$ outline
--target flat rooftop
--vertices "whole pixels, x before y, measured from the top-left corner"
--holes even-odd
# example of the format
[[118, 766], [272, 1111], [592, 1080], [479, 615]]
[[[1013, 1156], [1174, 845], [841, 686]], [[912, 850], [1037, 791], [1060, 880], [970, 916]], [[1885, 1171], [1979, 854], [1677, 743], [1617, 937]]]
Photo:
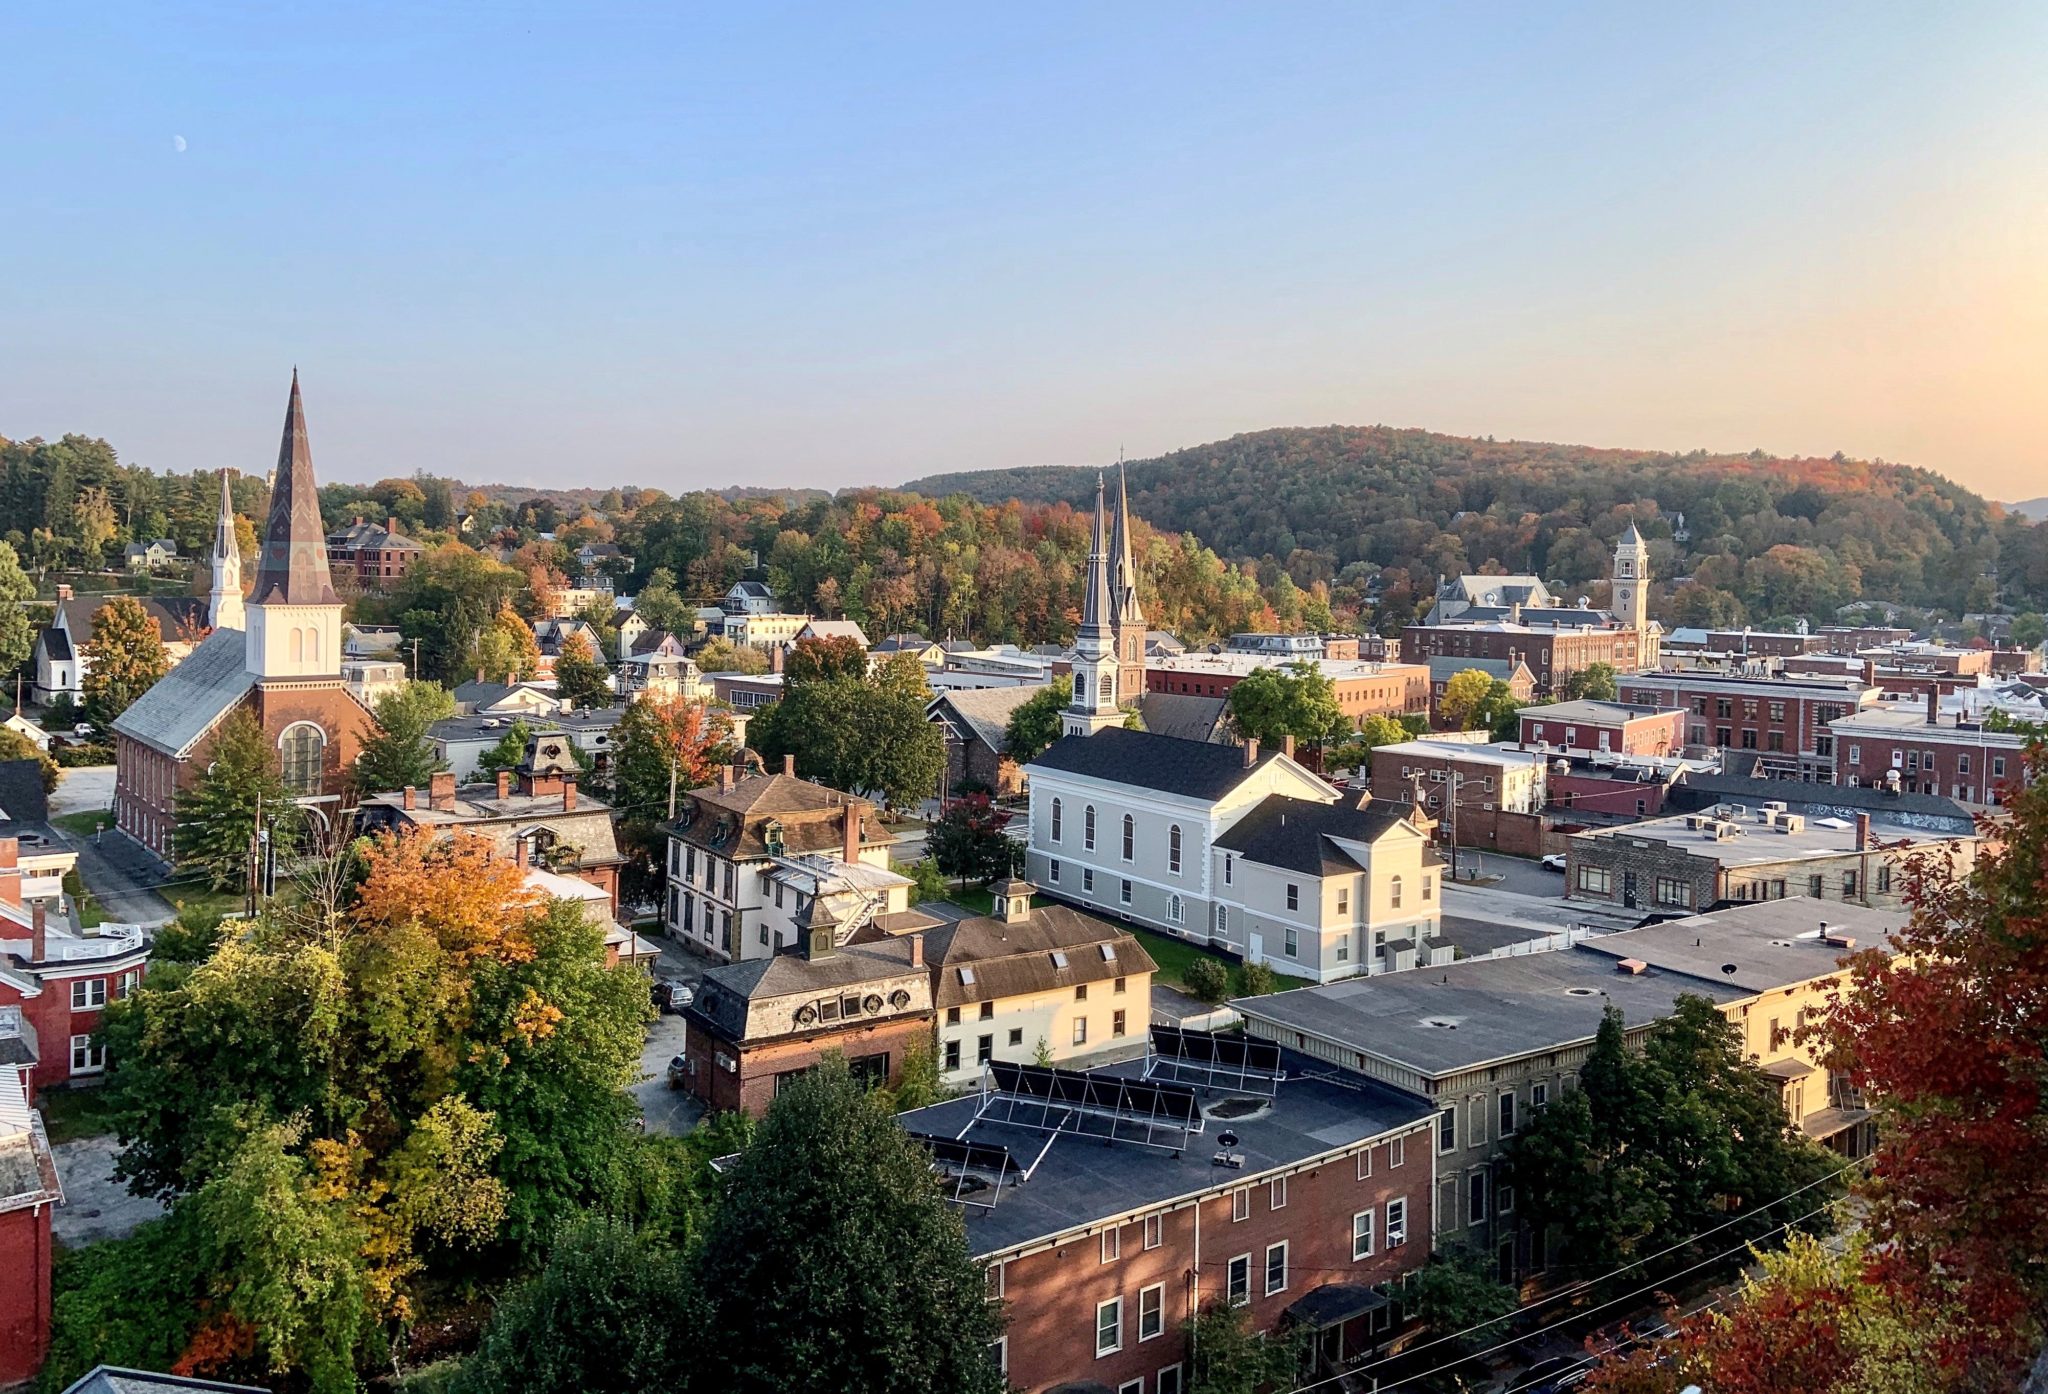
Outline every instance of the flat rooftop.
[[518, 721], [531, 733], [537, 735], [556, 730], [578, 734], [607, 731], [616, 726], [624, 715], [623, 707], [578, 709], [567, 713], [506, 713], [449, 717], [432, 723], [428, 730], [431, 738], [446, 741], [501, 738]]
[[1375, 748], [1375, 756], [1382, 754], [1493, 765], [1506, 769], [1522, 769], [1542, 766], [1547, 757], [1540, 753], [1526, 752], [1515, 747], [1481, 742], [1464, 742], [1455, 740], [1419, 739], [1386, 744]]
[[[1788, 861], [1836, 857], [1858, 851], [1856, 826], [1851, 819], [1838, 817], [1805, 818], [1802, 828], [1792, 832], [1760, 822], [1755, 805], [1736, 805], [1736, 816], [1726, 820], [1742, 830], [1735, 837], [1719, 839], [1711, 827], [1688, 828], [1687, 819], [1706, 815], [1708, 810], [1575, 833], [1574, 839], [1624, 839], [1659, 842], [1697, 856], [1709, 858], [1726, 867], [1770, 865]], [[1899, 823], [1872, 816], [1871, 838], [1887, 844], [1919, 844], [1953, 838], [1960, 834]]]
[[1556, 703], [1546, 706], [1524, 707], [1518, 715], [1549, 721], [1583, 722], [1591, 724], [1615, 723], [1668, 715], [1673, 709], [1595, 700], [1577, 700]]
[[1188, 653], [1150, 658], [1146, 664], [1151, 671], [1196, 675], [1200, 674], [1242, 677], [1259, 670], [1277, 667], [1293, 661], [1305, 661], [1315, 663], [1323, 675], [1334, 681], [1425, 672], [1423, 664], [1359, 659], [1332, 659], [1274, 652], [1227, 651], [1220, 653]]
[[[1909, 910], [1897, 907], [1865, 907], [1798, 896], [1738, 905], [1630, 931], [1586, 938], [1579, 947], [1615, 960], [1634, 958], [1651, 966], [1760, 993], [1825, 974], [1846, 953], [1883, 945], [1908, 922]], [[1821, 941], [1822, 927], [1854, 940], [1853, 948], [1831, 946]]]
[[[1197, 1091], [1207, 1122], [1179, 1156], [1155, 1148], [1074, 1135], [1054, 1136], [1032, 1128], [974, 1120], [981, 1098], [974, 1094], [900, 1115], [902, 1125], [911, 1131], [1007, 1147], [1018, 1167], [1028, 1167], [1045, 1150], [1028, 1182], [1006, 1184], [992, 1209], [962, 1206], [971, 1252], [983, 1256], [1086, 1227], [1109, 1217], [1240, 1184], [1260, 1172], [1286, 1167], [1430, 1119], [1434, 1110], [1427, 1102], [1342, 1072], [1323, 1062], [1283, 1053], [1283, 1068], [1289, 1076], [1272, 1100], [1240, 1117], [1206, 1118], [1215, 1105], [1248, 1096], [1223, 1089]], [[1246, 1157], [1243, 1170], [1214, 1166], [1218, 1134], [1226, 1128], [1238, 1134], [1232, 1151]], [[1091, 1073], [1139, 1078], [1144, 1065], [1135, 1061]], [[1428, 1158], [1412, 1158], [1418, 1195], [1429, 1183]]]

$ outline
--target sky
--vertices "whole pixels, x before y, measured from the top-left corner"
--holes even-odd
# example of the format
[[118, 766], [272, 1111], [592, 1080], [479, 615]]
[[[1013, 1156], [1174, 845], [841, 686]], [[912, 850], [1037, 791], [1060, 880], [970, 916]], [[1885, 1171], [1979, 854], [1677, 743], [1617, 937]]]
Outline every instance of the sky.
[[104, 435], [130, 460], [161, 468], [268, 467], [296, 364], [321, 477], [365, 481], [424, 470], [478, 482], [667, 488], [894, 483], [934, 471], [1139, 458], [1253, 429], [1344, 422], [1612, 446], [1878, 457], [1927, 466], [2000, 499], [2048, 492], [2048, 5], [1119, 4], [1101, 5], [13, 5], [0, 10], [8, 83], [0, 119], [0, 436]]

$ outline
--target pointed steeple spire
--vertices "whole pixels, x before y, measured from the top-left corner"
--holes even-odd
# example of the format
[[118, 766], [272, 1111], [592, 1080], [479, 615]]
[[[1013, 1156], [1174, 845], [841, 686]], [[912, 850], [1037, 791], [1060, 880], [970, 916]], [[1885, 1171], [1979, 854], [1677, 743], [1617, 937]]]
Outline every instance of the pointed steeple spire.
[[326, 557], [325, 539], [297, 373], [295, 367], [252, 600], [252, 604], [340, 604], [332, 584]]
[[229, 471], [224, 467], [220, 472], [220, 504], [210, 561], [211, 577], [209, 596], [208, 622], [211, 628], [241, 629], [245, 627], [245, 615], [241, 581], [241, 561], [230, 488]]
[[1128, 497], [1124, 463], [1120, 459], [1118, 463], [1119, 487], [1111, 547], [1112, 589], [1116, 605], [1115, 622], [1122, 627], [1136, 626], [1142, 628], [1144, 620], [1139, 601], [1137, 579], [1131, 553]]
[[1096, 499], [1090, 550], [1088, 559], [1083, 611], [1078, 637], [1093, 637], [1108, 642], [1115, 612], [1112, 599], [1105, 525], [1105, 485], [1102, 476], [1098, 474]]
[[1618, 547], [1640, 547], [1646, 544], [1640, 532], [1634, 519], [1631, 519], [1618, 543]]

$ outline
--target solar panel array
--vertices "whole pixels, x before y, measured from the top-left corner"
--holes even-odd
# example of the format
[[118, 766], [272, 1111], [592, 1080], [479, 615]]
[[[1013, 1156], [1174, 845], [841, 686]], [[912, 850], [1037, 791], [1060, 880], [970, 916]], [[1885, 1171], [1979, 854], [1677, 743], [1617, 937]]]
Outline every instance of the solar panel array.
[[[973, 1142], [964, 1139], [911, 1131], [908, 1135], [932, 1152], [935, 1168], [950, 1179], [950, 1200], [982, 1208], [993, 1208], [1006, 1184], [1023, 1178], [1024, 1174], [1007, 1148], [1000, 1145]], [[977, 1198], [977, 1181], [983, 1181], [994, 1190], [986, 1199]]]
[[1177, 1084], [1255, 1092], [1272, 1098], [1283, 1077], [1280, 1048], [1276, 1043], [1235, 1034], [1227, 1035], [1168, 1026], [1151, 1027], [1151, 1052], [1146, 1065], [1146, 1078], [1167, 1080]]
[[986, 1069], [989, 1086], [976, 1119], [1049, 1131], [1134, 1143], [1180, 1152], [1189, 1135], [1203, 1132], [1204, 1122], [1196, 1092], [1185, 1085], [992, 1060]]

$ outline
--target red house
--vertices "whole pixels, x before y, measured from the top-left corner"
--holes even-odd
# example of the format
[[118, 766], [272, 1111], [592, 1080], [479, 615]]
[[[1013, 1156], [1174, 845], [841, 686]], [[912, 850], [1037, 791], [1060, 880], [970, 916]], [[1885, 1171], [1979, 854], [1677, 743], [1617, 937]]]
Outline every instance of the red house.
[[26, 1095], [32, 1099], [36, 1090], [99, 1074], [104, 1068], [104, 1049], [94, 1041], [106, 1003], [131, 993], [144, 974], [148, 947], [139, 930], [72, 933], [62, 919], [57, 888], [39, 864], [49, 858], [22, 855], [16, 838], [0, 839], [0, 1061], [27, 1073]]
[[15, 1071], [0, 1069], [0, 1388], [30, 1381], [42, 1364], [48, 1348], [52, 1309], [51, 1273], [52, 1261], [51, 1211], [64, 1198], [40, 1116], [31, 1108]]
[[1520, 715], [1519, 743], [1569, 751], [1626, 755], [1660, 756], [1675, 753], [1684, 743], [1684, 713], [1677, 709], [1633, 706], [1622, 703], [1584, 700], [1523, 709]]

